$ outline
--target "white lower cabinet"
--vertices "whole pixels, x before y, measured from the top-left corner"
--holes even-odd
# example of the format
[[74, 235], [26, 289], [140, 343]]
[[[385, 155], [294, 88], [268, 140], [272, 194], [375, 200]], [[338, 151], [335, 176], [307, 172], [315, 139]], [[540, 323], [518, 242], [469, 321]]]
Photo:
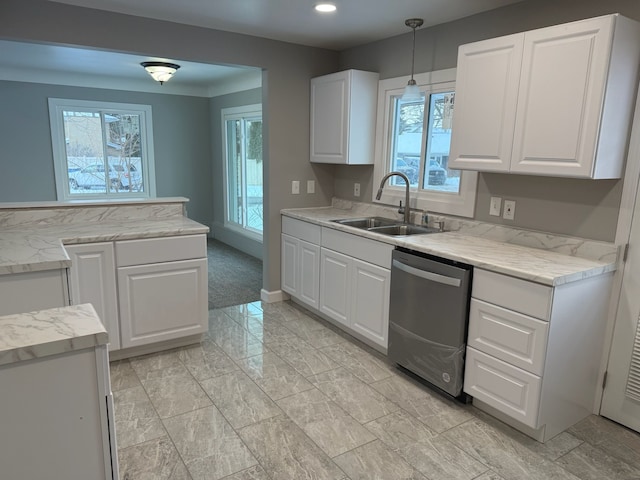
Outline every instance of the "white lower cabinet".
[[0, 414], [3, 436], [0, 452], [1, 478], [6, 479], [50, 479], [55, 480], [78, 479], [115, 480], [119, 479], [113, 413], [113, 401], [109, 379], [109, 357], [105, 344], [85, 349], [0, 366], [0, 383], [3, 387]]
[[390, 286], [390, 272], [392, 245], [287, 217], [282, 217], [282, 253], [281, 288], [293, 297], [363, 340], [376, 347], [387, 348]]
[[193, 236], [154, 238], [116, 242], [118, 292], [121, 334], [121, 344], [123, 348], [136, 347], [203, 333], [208, 329], [208, 277], [206, 251], [206, 240], [204, 235]]
[[[64, 246], [72, 261], [69, 284], [72, 304], [91, 303], [94, 307], [109, 334], [109, 350], [113, 351], [196, 335], [205, 332], [208, 326], [208, 277], [206, 251], [206, 238], [203, 234], [72, 245]], [[137, 354], [133, 351], [125, 355]]]
[[69, 245], [64, 246], [72, 261], [72, 265], [70, 269], [70, 288], [71, 304], [76, 305], [86, 303], [91, 303], [98, 314], [109, 335], [109, 350], [120, 350], [120, 333], [118, 315], [116, 284], [114, 247], [112, 242]]
[[608, 301], [612, 276], [608, 274], [551, 287], [475, 268], [470, 312], [468, 342], [465, 368], [464, 391], [473, 397], [475, 405], [543, 443], [595, 411], [594, 405], [601, 390], [601, 380], [598, 375], [606, 325]]

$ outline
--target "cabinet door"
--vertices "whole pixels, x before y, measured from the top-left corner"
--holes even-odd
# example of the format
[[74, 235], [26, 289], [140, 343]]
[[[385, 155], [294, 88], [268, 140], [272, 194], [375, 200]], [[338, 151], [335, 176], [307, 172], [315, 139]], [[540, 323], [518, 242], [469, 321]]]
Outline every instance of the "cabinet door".
[[354, 330], [383, 347], [387, 349], [388, 337], [389, 303], [390, 293], [390, 270], [358, 260], [354, 260], [353, 269], [353, 278], [352, 283], [353, 287], [351, 325]]
[[353, 261], [351, 257], [327, 249], [321, 248], [321, 275], [320, 298], [320, 310], [331, 318], [347, 326], [350, 326], [351, 284], [352, 277], [351, 272]]
[[320, 266], [320, 246], [301, 240], [299, 242], [299, 269], [298, 298], [311, 307], [318, 309], [319, 303], [319, 288]]
[[608, 69], [614, 18], [608, 17], [577, 22], [526, 32], [514, 138], [511, 171], [515, 173], [585, 177], [592, 175], [596, 145], [598, 140], [601, 114]]
[[456, 169], [466, 169], [490, 171], [508, 171], [512, 147], [513, 135], [524, 34], [517, 34], [461, 46], [459, 50], [456, 83], [456, 94], [449, 166]]
[[120, 306], [122, 348], [143, 345], [206, 332], [208, 323], [207, 298], [207, 259], [182, 261], [118, 268], [118, 287]]
[[85, 303], [91, 303], [96, 311], [109, 335], [109, 350], [116, 350], [120, 348], [120, 337], [117, 304], [114, 252], [113, 244], [109, 242], [87, 244], [69, 245], [64, 246], [72, 261], [72, 265], [70, 269], [70, 285], [71, 303], [75, 305]]
[[311, 103], [310, 107], [311, 119], [310, 147], [311, 151], [310, 158], [312, 162], [327, 163], [347, 163], [347, 143], [349, 114], [348, 110], [350, 90], [348, 72], [341, 72], [311, 79]]
[[297, 273], [299, 268], [298, 263], [299, 259], [298, 254], [299, 241], [298, 239], [285, 234], [281, 234], [281, 286], [282, 290], [297, 298], [298, 294], [298, 288]]

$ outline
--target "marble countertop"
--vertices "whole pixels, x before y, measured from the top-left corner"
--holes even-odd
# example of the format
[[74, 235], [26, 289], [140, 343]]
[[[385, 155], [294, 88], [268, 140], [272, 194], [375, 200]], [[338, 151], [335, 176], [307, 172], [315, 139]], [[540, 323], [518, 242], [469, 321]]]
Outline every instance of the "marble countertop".
[[176, 216], [149, 220], [143, 220], [95, 221], [63, 223], [54, 225], [33, 225], [4, 228], [0, 231], [0, 275], [6, 274], [66, 268], [70, 266], [71, 262], [64, 248], [64, 244], [72, 244], [97, 242], [207, 233], [208, 227], [182, 216]]
[[0, 316], [0, 366], [45, 357], [107, 344], [108, 340], [108, 335], [91, 303], [27, 313]]
[[281, 210], [283, 215], [379, 241], [473, 265], [473, 266], [550, 286], [556, 286], [614, 271], [616, 267], [615, 261], [601, 261], [559, 253], [552, 251], [503, 242], [457, 232], [448, 232], [402, 237], [395, 237], [379, 234], [333, 222], [330, 220], [359, 217], [354, 212], [331, 207], [295, 209]]

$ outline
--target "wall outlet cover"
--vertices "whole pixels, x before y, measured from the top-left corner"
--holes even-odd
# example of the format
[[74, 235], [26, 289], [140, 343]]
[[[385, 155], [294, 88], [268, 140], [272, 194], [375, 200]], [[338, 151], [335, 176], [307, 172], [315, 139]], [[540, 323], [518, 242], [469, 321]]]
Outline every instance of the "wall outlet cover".
[[360, 195], [360, 183], [354, 183], [354, 195], [355, 197], [359, 197]]
[[315, 193], [315, 181], [313, 180], [308, 180], [307, 183], [307, 192], [308, 194], [312, 194]]
[[505, 200], [504, 205], [503, 218], [509, 220], [514, 220], [515, 216], [515, 212], [516, 202], [514, 201], [509, 200]]

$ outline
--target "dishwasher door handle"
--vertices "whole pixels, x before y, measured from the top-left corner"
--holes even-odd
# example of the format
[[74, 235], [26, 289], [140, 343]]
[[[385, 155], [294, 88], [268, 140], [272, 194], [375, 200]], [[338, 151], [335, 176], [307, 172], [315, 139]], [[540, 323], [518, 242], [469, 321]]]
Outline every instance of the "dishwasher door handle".
[[460, 287], [461, 283], [460, 279], [439, 274], [409, 266], [399, 261], [394, 259], [391, 266], [411, 275], [416, 276], [431, 281], [456, 287]]

